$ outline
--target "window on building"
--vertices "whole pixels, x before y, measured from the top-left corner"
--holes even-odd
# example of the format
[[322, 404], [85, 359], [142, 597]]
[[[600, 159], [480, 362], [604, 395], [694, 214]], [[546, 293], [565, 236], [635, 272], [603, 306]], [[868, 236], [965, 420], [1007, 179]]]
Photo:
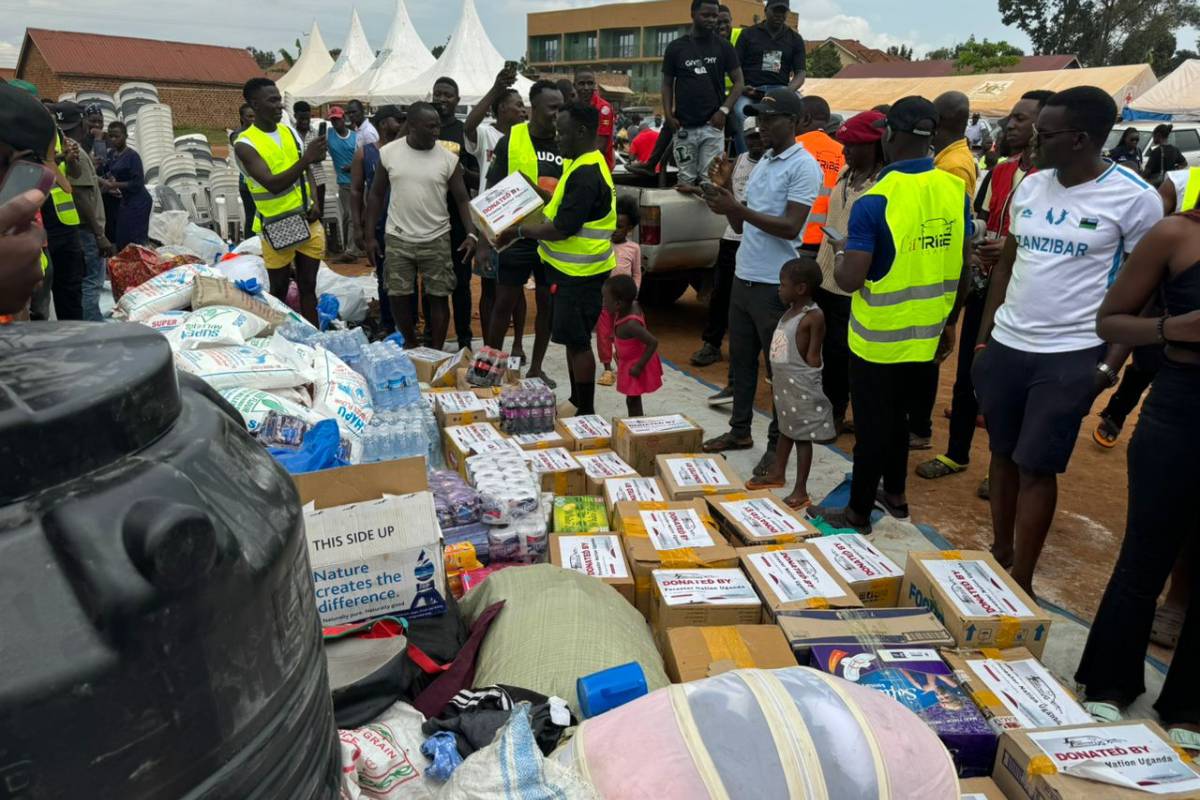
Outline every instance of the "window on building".
[[537, 37], [532, 39], [530, 48], [531, 54], [531, 60], [535, 62], [556, 62], [561, 60], [560, 43], [559, 37], [555, 36], [549, 36], [545, 37]]
[[597, 35], [595, 31], [570, 33], [566, 35], [566, 61], [583, 61], [592, 60], [597, 57]]
[[615, 33], [613, 43], [613, 52], [611, 57], [618, 58], [633, 58], [639, 55], [636, 41], [637, 37], [637, 30], [623, 30]]
[[660, 28], [652, 30], [652, 52], [647, 55], [660, 56], [664, 54], [666, 49], [670, 42], [682, 35], [684, 29], [673, 27], [671, 28]]

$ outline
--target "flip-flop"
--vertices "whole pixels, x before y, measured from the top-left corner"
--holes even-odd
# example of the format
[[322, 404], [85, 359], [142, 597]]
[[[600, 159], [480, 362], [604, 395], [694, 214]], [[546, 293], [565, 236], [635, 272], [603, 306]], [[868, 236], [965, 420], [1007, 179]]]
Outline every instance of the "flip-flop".
[[1107, 418], [1101, 415], [1101, 421], [1097, 426], [1093, 433], [1093, 439], [1096, 444], [1106, 449], [1111, 449], [1115, 447], [1118, 441], [1122, 429], [1117, 427]]
[[1183, 749], [1194, 751], [1200, 751], [1200, 733], [1188, 729], [1180, 728], [1168, 728], [1168, 735], [1174, 744]]
[[782, 501], [792, 510], [799, 511], [812, 506], [812, 502], [811, 497], [800, 502], [793, 502], [786, 498]]
[[882, 488], [878, 488], [876, 494], [875, 507], [880, 509], [885, 513], [892, 517], [902, 521], [907, 521], [910, 517], [909, 507], [907, 503], [897, 505], [890, 502]]
[[784, 488], [786, 482], [782, 481], [768, 481], [762, 478], [754, 477], [744, 483], [745, 488], [752, 491], [774, 489]]
[[1092, 716], [1094, 720], [1099, 723], [1116, 723], [1122, 721], [1123, 717], [1118, 707], [1114, 704], [1103, 702], [1084, 702], [1082, 705], [1085, 711]]
[[927, 479], [936, 479], [963, 472], [967, 469], [966, 465], [958, 464], [944, 455], [938, 455], [933, 459], [919, 464], [915, 471], [918, 476]]

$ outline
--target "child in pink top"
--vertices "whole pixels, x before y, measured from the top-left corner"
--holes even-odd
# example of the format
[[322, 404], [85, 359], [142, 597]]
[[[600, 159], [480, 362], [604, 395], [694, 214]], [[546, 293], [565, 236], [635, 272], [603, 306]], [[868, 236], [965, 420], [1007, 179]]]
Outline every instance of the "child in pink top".
[[[636, 200], [631, 197], [618, 198], [617, 209], [617, 223], [612, 238], [616, 259], [616, 265], [610, 276], [626, 275], [632, 278], [636, 287], [640, 288], [641, 278], [641, 259], [640, 244], [628, 240], [628, 236], [639, 223], [639, 208]], [[612, 366], [614, 331], [614, 319], [604, 307], [598, 320], [596, 329], [598, 357], [603, 367], [603, 373], [597, 381], [598, 385], [611, 386], [615, 381]]]
[[628, 416], [640, 416], [644, 414], [642, 396], [658, 390], [662, 385], [663, 372], [661, 361], [657, 353], [658, 341], [647, 329], [642, 311], [636, 302], [637, 287], [631, 275], [617, 275], [609, 278], [602, 287], [604, 308], [614, 320], [614, 331], [618, 362], [617, 390], [626, 396]]

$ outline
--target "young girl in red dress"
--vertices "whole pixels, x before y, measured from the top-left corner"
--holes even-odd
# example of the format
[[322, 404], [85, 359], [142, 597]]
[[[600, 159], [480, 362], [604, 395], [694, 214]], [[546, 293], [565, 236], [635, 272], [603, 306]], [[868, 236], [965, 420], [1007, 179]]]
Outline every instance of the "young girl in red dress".
[[616, 275], [608, 279], [603, 286], [604, 307], [613, 318], [618, 367], [617, 390], [626, 397], [628, 415], [641, 417], [644, 413], [642, 396], [658, 390], [662, 385], [662, 363], [657, 353], [658, 341], [647, 329], [642, 311], [636, 300], [638, 289], [634, 279], [628, 275]]

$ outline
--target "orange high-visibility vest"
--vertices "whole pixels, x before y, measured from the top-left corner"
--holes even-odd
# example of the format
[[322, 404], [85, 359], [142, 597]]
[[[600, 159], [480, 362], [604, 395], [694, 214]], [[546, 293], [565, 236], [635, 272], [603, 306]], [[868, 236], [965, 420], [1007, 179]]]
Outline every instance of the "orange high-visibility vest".
[[808, 246], [816, 246], [821, 244], [824, 235], [820, 227], [826, 223], [831, 194], [845, 162], [842, 145], [822, 131], [818, 130], [799, 135], [796, 139], [817, 161], [823, 172], [824, 181], [817, 198], [812, 207], [803, 234], [802, 244]]

